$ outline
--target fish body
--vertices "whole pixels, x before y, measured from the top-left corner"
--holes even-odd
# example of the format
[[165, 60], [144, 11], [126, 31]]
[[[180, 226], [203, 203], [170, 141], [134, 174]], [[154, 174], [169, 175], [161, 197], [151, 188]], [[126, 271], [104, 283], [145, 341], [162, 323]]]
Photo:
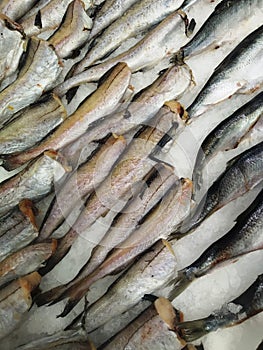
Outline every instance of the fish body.
[[15, 280], [5, 287], [1, 289], [0, 294], [0, 339], [1, 339], [11, 333], [18, 325], [22, 321], [23, 317], [27, 312], [30, 308], [32, 304], [31, 292], [39, 285], [41, 277], [36, 271], [31, 274], [19, 279]]
[[35, 222], [34, 210], [33, 203], [28, 200], [24, 200], [19, 203], [19, 208], [15, 208], [8, 216], [0, 220], [0, 225], [1, 229], [0, 236], [0, 261], [4, 260], [8, 256], [31, 243], [38, 235], [38, 229]]
[[2, 13], [7, 16], [14, 21], [16, 21], [20, 19], [29, 10], [34, 6], [37, 1], [38, 0], [2, 0], [0, 4], [0, 13]]
[[188, 342], [191, 342], [209, 333], [217, 330], [223, 328], [234, 326], [239, 324], [259, 313], [263, 311], [263, 275], [259, 275], [255, 282], [245, 291], [238, 297], [221, 308], [221, 309], [214, 312], [209, 316], [203, 319], [185, 322], [177, 324], [176, 327], [178, 333], [180, 337]]
[[251, 100], [236, 111], [231, 115], [216, 126], [208, 135], [202, 143], [198, 152], [193, 172], [193, 181], [196, 191], [199, 190], [202, 184], [202, 172], [203, 168], [218, 152], [232, 149], [238, 146], [241, 141], [262, 116], [263, 114], [263, 93], [261, 92]]
[[52, 206], [49, 210], [48, 215], [44, 221], [44, 224], [40, 231], [39, 240], [43, 240], [50, 236], [56, 229], [68, 216], [77, 203], [86, 199], [89, 194], [93, 192], [96, 187], [104, 180], [119, 157], [126, 147], [126, 142], [123, 137], [115, 138], [112, 135], [106, 142], [105, 144], [99, 145], [97, 149], [88, 161], [80, 166], [62, 186], [61, 190], [57, 194]]
[[91, 20], [85, 11], [84, 4], [81, 0], [73, 0], [69, 5], [58, 30], [49, 38], [49, 42], [54, 48], [59, 57], [63, 58], [67, 58], [71, 56], [75, 50], [83, 45], [87, 41], [90, 34]]
[[263, 25], [249, 35], [237, 45], [233, 51], [219, 64], [201, 91], [187, 110], [189, 115], [190, 119], [197, 117], [203, 114], [214, 106], [231, 97], [236, 94], [243, 94], [252, 92], [258, 89], [262, 85], [263, 79], [260, 67], [263, 67]]
[[28, 246], [11, 255], [4, 260], [0, 264], [0, 285], [2, 286], [7, 283], [15, 279], [26, 275], [37, 270], [54, 252], [56, 248], [56, 242], [54, 241], [51, 243], [41, 243]]
[[119, 18], [108, 27], [103, 32], [95, 41], [86, 55], [77, 65], [74, 70], [74, 75], [79, 73], [101, 58], [114, 50], [124, 41], [128, 38], [146, 29], [162, 20], [163, 18], [179, 8], [183, 2], [182, 0], [159, 0], [157, 1], [143, 0], [136, 3], [126, 11], [124, 15]]
[[38, 39], [34, 37], [29, 41], [27, 49], [27, 55], [25, 63], [23, 67], [20, 71], [17, 80], [0, 92], [0, 125], [3, 126], [14, 114], [35, 101], [41, 96], [43, 92], [52, 86], [62, 69], [59, 63], [59, 59], [53, 48], [46, 41]]
[[253, 188], [262, 181], [263, 169], [263, 142], [262, 142], [245, 151], [230, 161], [226, 169], [211, 186], [201, 200], [194, 210], [191, 216], [183, 225], [180, 229], [179, 237], [181, 237], [186, 234], [190, 233], [204, 221], [208, 217], [213, 213], [227, 204], [241, 196]]
[[198, 278], [204, 275], [213, 268], [226, 261], [232, 260], [250, 252], [257, 250], [263, 249], [263, 198], [262, 196], [263, 192], [262, 190], [252, 204], [237, 218], [235, 226], [227, 233], [207, 248], [196, 261], [189, 266], [178, 272], [178, 280], [172, 293], [172, 299], [179, 294], [196, 278]]
[[[83, 134], [90, 124], [95, 121], [112, 112], [117, 106], [125, 91], [129, 84], [131, 73], [126, 64], [120, 63], [114, 67], [101, 85], [91, 95], [86, 98], [76, 111], [70, 116], [52, 133], [38, 145], [16, 156], [10, 158], [5, 161], [4, 166], [9, 169], [17, 167], [29, 160], [34, 158], [46, 150], [51, 149], [58, 150], [74, 141]], [[110, 132], [108, 130], [107, 136]]]
[[51, 151], [49, 152], [45, 152], [44, 155], [34, 161], [19, 173], [1, 183], [0, 188], [1, 197], [0, 198], [0, 216], [6, 215], [8, 211], [15, 207], [19, 202], [25, 198], [36, 200], [40, 199], [49, 193], [50, 193], [54, 186], [54, 182], [60, 179], [65, 173], [65, 168], [56, 160], [57, 154]]
[[67, 113], [60, 99], [55, 94], [49, 94], [43, 99], [37, 102], [26, 109], [19, 113], [15, 120], [12, 121], [0, 130], [0, 155], [3, 156], [21, 152], [35, 145], [66, 119]]

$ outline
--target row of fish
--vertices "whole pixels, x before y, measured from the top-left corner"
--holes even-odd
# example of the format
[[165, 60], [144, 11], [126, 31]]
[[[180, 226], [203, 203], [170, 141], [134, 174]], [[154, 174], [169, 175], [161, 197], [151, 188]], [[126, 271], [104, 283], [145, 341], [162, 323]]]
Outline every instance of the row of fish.
[[[98, 300], [85, 306], [85, 310], [63, 331], [18, 347], [22, 349], [95, 349], [89, 334], [142, 302], [145, 311], [99, 349], [153, 349], [157, 341], [159, 349], [173, 348], [178, 339], [187, 349], [194, 349], [192, 342], [212, 331], [238, 324], [262, 311], [262, 275], [238, 297], [204, 319], [184, 322], [182, 314], [173, 308], [171, 301], [184, 291], [188, 285], [217, 267], [235, 260], [244, 255], [263, 248], [263, 210], [262, 201], [263, 145], [261, 141], [230, 160], [225, 169], [203, 195], [204, 167], [220, 152], [236, 148], [262, 120], [262, 91], [216, 126], [204, 139], [197, 154], [192, 179], [178, 177], [173, 167], [162, 159], [183, 130], [199, 117], [236, 95], [254, 93], [262, 87], [262, 39], [263, 29], [261, 21], [262, 0], [218, 1], [214, 4], [203, 0], [162, 0], [158, 1], [108, 0], [104, 2], [43, 0], [19, 1], [3, 0], [0, 5], [1, 46], [0, 63], [0, 152], [3, 167], [9, 171], [27, 163], [25, 168], [0, 184], [0, 311], [1, 315], [0, 338], [4, 338], [14, 330], [32, 305], [32, 290], [36, 305], [53, 304], [68, 299], [60, 316], [64, 318], [97, 282], [108, 275], [122, 274]], [[206, 248], [197, 260], [181, 270], [177, 269], [176, 246], [179, 239], [191, 233], [215, 212], [256, 187], [260, 189], [258, 196], [236, 220], [235, 225], [219, 239]], [[85, 235], [95, 222], [121, 203], [102, 239], [93, 234], [95, 245], [90, 256], [76, 275], [68, 282], [43, 292], [37, 290], [41, 278], [61, 262], [81, 235]], [[192, 57], [227, 46], [226, 54], [187, 109], [178, 102], [196, 85], [194, 72], [187, 63]], [[165, 59], [171, 62], [150, 84], [138, 92], [131, 85], [134, 73], [148, 70]], [[82, 84], [93, 82], [98, 86], [69, 115], [66, 101], [71, 101]], [[54, 197], [43, 219], [39, 223], [37, 207], [53, 191]], [[210, 5], [211, 15], [200, 22], [191, 17], [191, 11]], [[67, 222], [71, 226], [63, 236], [55, 239], [57, 229]], [[155, 297], [165, 286], [170, 288], [168, 299]], [[124, 50], [126, 39], [134, 37], [137, 43]], [[75, 64], [67, 69], [68, 61]]]

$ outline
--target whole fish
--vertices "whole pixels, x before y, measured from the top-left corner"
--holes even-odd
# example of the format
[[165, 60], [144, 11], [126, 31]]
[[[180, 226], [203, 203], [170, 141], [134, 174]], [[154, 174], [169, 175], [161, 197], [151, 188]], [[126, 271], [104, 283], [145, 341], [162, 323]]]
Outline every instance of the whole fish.
[[132, 192], [137, 186], [141, 187], [141, 181], [146, 174], [150, 171], [155, 164], [159, 162], [155, 157], [170, 140], [177, 127], [172, 113], [167, 115], [164, 119], [162, 113], [155, 116], [155, 126], [150, 127], [142, 127], [137, 136], [122, 155], [110, 173], [95, 191], [91, 194], [86, 202], [83, 210], [71, 228], [59, 242], [57, 251], [53, 258], [49, 260], [47, 266], [41, 270], [42, 274], [51, 270], [68, 252], [80, 233], [84, 234], [89, 228], [99, 217], [104, 216], [121, 200], [126, 196], [132, 196]]
[[92, 30], [91, 31], [89, 40], [91, 40], [98, 35], [101, 31], [107, 27], [113, 22], [123, 15], [125, 11], [129, 9], [137, 0], [106, 0], [103, 4], [103, 5], [96, 14], [94, 19], [93, 22]]
[[119, 244], [101, 265], [88, 276], [85, 277], [73, 285], [65, 292], [55, 302], [59, 301], [65, 298], [69, 298], [63, 312], [58, 316], [62, 317], [66, 316], [79, 301], [87, 292], [92, 284], [106, 276], [120, 271], [133, 262], [135, 258], [149, 248], [161, 238], [167, 238], [172, 231], [180, 224], [187, 214], [190, 208], [190, 200], [192, 192], [192, 182], [188, 179], [180, 179], [177, 183], [172, 186], [166, 193], [162, 199], [148, 214], [139, 228], [132, 233], [126, 240]]
[[97, 186], [104, 180], [119, 157], [126, 147], [126, 140], [122, 137], [116, 138], [112, 136], [105, 142], [107, 143], [98, 146], [98, 147], [87, 162], [81, 165], [63, 185], [61, 189], [52, 203], [40, 232], [38, 240], [40, 241], [47, 238], [56, 230], [68, 216], [77, 203], [78, 202], [83, 201], [83, 205], [88, 195], [92, 193]]
[[193, 172], [193, 181], [195, 192], [200, 189], [202, 182], [202, 171], [205, 165], [220, 151], [226, 151], [237, 147], [241, 141], [245, 138], [248, 133], [263, 115], [263, 92], [261, 92], [251, 100], [236, 111], [231, 115], [216, 126], [203, 141], [198, 152]]
[[[38, 145], [16, 156], [7, 159], [3, 165], [7, 169], [12, 169], [17, 167], [34, 158], [46, 150], [52, 149], [57, 150], [71, 143], [84, 133], [90, 124], [95, 121], [112, 112], [117, 106], [125, 91], [129, 84], [131, 72], [125, 63], [119, 63], [112, 69], [98, 88], [89, 96], [85, 99], [76, 111], [70, 116], [50, 135]], [[110, 129], [107, 133], [107, 136], [110, 132]]]
[[229, 161], [226, 169], [216, 180], [211, 186], [196, 207], [191, 215], [182, 226], [179, 231], [178, 237], [181, 237], [192, 232], [192, 230], [199, 226], [204, 220], [216, 211], [224, 206], [228, 203], [236, 199], [244, 194], [261, 182], [263, 177], [263, 142], [262, 142], [245, 151], [236, 157]]
[[236, 94], [247, 94], [255, 91], [262, 85], [263, 79], [260, 68], [263, 67], [263, 26], [261, 26], [243, 40], [235, 48], [217, 67], [211, 77], [210, 77], [201, 91], [187, 110], [189, 115], [190, 119], [197, 117], [203, 114], [214, 106], [220, 103]]
[[209, 333], [220, 329], [237, 325], [243, 322], [257, 314], [263, 311], [263, 275], [259, 275], [255, 282], [245, 291], [238, 297], [222, 307], [221, 309], [213, 312], [212, 314], [205, 318], [197, 320], [180, 323], [176, 325], [176, 328], [179, 336], [187, 342], [191, 342]]
[[48, 94], [42, 99], [16, 115], [14, 120], [7, 124], [4, 128], [0, 129], [0, 155], [2, 156], [9, 155], [13, 153], [21, 152], [35, 145], [51, 132], [54, 128], [63, 122], [67, 116], [66, 110], [60, 99], [55, 94]]
[[207, 273], [218, 265], [230, 260], [232, 260], [253, 251], [263, 249], [263, 189], [249, 207], [237, 218], [235, 226], [222, 237], [207, 248], [195, 262], [178, 272], [178, 276], [176, 280], [175, 285], [170, 297], [173, 299], [183, 291], [191, 282]]
[[27, 56], [23, 67], [20, 71], [17, 80], [0, 92], [0, 126], [7, 122], [14, 114], [35, 101], [41, 96], [43, 92], [52, 86], [63, 68], [59, 65], [59, 59], [51, 45], [48, 42], [32, 37], [28, 44], [27, 51]]
[[130, 37], [135, 35], [140, 32], [147, 29], [160, 21], [168, 15], [179, 8], [182, 4], [184, 0], [159, 0], [155, 1], [147, 0], [143, 0], [136, 3], [125, 12], [123, 16], [120, 17], [108, 27], [103, 32], [92, 44], [90, 49], [86, 55], [77, 65], [74, 70], [74, 75], [79, 73], [97, 61], [113, 51], [123, 42]]
[[91, 20], [85, 11], [84, 4], [81, 0], [73, 0], [69, 5], [61, 23], [59, 28], [57, 30], [49, 39], [49, 43], [54, 46], [55, 50], [59, 57], [64, 58], [68, 58], [73, 54], [75, 50], [79, 48], [87, 41], [90, 34]]
[[0, 186], [0, 217], [8, 213], [8, 211], [16, 206], [22, 199], [27, 198], [33, 200], [37, 200], [48, 194], [52, 189], [55, 181], [57, 181], [65, 174], [65, 168], [56, 159], [57, 156], [55, 152], [48, 151], [42, 156], [31, 163], [19, 173], [1, 183]]
[[0, 4], [0, 13], [2, 13], [7, 16], [14, 21], [18, 20], [32, 8], [38, 1], [39, 0], [2, 0]]
[[56, 30], [59, 26], [61, 22], [69, 4], [70, 4], [72, 0], [51, 0], [37, 11], [30, 16], [22, 19], [18, 22], [22, 25], [27, 36], [34, 36], [38, 35], [43, 32], [51, 30]]
[[8, 256], [31, 243], [38, 235], [38, 231], [35, 220], [34, 210], [33, 203], [28, 200], [24, 200], [19, 203], [19, 208], [16, 208], [11, 214], [4, 218], [0, 220], [0, 261], [4, 260]]
[[244, 37], [261, 25], [260, 14], [258, 17], [258, 11], [262, 11], [263, 5], [263, 0], [243, 0], [239, 1], [231, 0], [223, 0], [216, 6], [214, 11], [204, 23], [200, 29], [191, 40], [176, 53], [175, 57], [184, 59], [211, 50], [219, 49], [223, 45], [234, 43], [238, 40], [241, 41]]
[[149, 172], [143, 180], [145, 184], [142, 189], [135, 198], [131, 198], [119, 214], [115, 217], [111, 226], [105, 235], [92, 252], [89, 260], [73, 280], [65, 285], [61, 285], [41, 294], [37, 301], [40, 306], [40, 299], [42, 304], [50, 302], [58, 297], [67, 289], [77, 281], [88, 275], [96, 269], [105, 259], [108, 253], [115, 247], [127, 238], [131, 234], [134, 229], [139, 227], [140, 221], [155, 204], [157, 204], [169, 187], [173, 185], [177, 178], [170, 167], [158, 163], [155, 168]]
[[41, 243], [28, 246], [22, 249], [11, 255], [1, 262], [0, 263], [0, 287], [7, 283], [19, 277], [21, 277], [38, 269], [54, 252], [56, 248], [56, 241], [54, 240], [50, 243]]
[[0, 82], [6, 78], [14, 73], [18, 67], [20, 58], [26, 46], [26, 40], [24, 32], [22, 27], [0, 12], [0, 32], [2, 33], [0, 43]]
[[6, 336], [12, 332], [22, 320], [24, 316], [30, 308], [32, 304], [31, 292], [39, 285], [41, 277], [37, 272], [35, 272], [14, 281], [5, 287], [0, 290], [0, 339]]

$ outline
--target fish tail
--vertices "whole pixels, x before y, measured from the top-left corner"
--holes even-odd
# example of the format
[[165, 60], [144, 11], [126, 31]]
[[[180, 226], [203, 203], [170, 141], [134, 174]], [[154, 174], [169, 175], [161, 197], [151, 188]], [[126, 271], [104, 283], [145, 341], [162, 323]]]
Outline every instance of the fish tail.
[[192, 321], [183, 322], [176, 325], [176, 332], [180, 338], [181, 338], [187, 342], [192, 342], [202, 337], [208, 333], [209, 332], [206, 328], [206, 318]]
[[54, 302], [56, 300], [66, 291], [67, 287], [67, 285], [60, 285], [47, 291], [36, 296], [35, 300], [34, 300], [38, 307], [46, 304], [48, 304], [52, 305]]
[[[79, 302], [81, 298], [76, 298], [72, 299], [70, 298], [67, 302], [63, 310], [60, 314], [55, 317], [60, 318], [62, 318], [67, 316], [71, 311]], [[64, 296], [63, 299], [65, 298]]]
[[183, 49], [178, 50], [175, 54], [174, 54], [170, 60], [170, 63], [177, 65], [183, 65], [184, 63], [184, 53]]
[[181, 270], [183, 271], [178, 273], [178, 277], [171, 282], [171, 283], [174, 287], [170, 293], [169, 296], [169, 300], [173, 300], [185, 290], [191, 282], [191, 281], [186, 275], [183, 270]]

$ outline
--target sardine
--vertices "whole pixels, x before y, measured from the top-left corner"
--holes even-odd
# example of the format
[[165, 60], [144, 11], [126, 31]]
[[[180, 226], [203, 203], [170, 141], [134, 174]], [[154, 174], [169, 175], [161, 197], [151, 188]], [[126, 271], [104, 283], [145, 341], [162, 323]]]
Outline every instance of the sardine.
[[247, 94], [256, 91], [262, 85], [263, 77], [260, 67], [263, 67], [263, 26], [261, 26], [242, 41], [235, 48], [217, 67], [211, 77], [210, 77], [201, 91], [187, 110], [189, 115], [190, 119], [197, 117], [201, 115], [210, 109], [215, 105], [220, 103], [236, 94]]
[[0, 32], [2, 33], [0, 43], [0, 82], [7, 77], [11, 75], [15, 72], [18, 67], [20, 58], [26, 46], [26, 40], [24, 32], [22, 27], [3, 14], [0, 13]]
[[59, 59], [51, 45], [45, 41], [32, 37], [28, 44], [26, 61], [23, 67], [20, 71], [17, 80], [3, 90], [0, 94], [0, 124], [1, 126], [11, 118], [11, 116], [25, 107], [34, 102], [41, 96], [43, 92], [52, 86], [60, 73], [62, 68], [59, 63]]
[[0, 4], [0, 12], [7, 16], [14, 21], [16, 21], [20, 19], [27, 11], [31, 9], [38, 0], [2, 0]]
[[[84, 133], [90, 124], [95, 121], [112, 112], [117, 106], [125, 91], [129, 84], [131, 72], [125, 63], [119, 63], [113, 68], [105, 78], [102, 84], [89, 96], [84, 100], [75, 113], [68, 117], [52, 134], [42, 141], [39, 145], [6, 160], [3, 166], [7, 169], [13, 169], [36, 157], [44, 151], [50, 149], [57, 150], [71, 143]], [[105, 136], [112, 132], [109, 130]]]
[[194, 210], [191, 216], [183, 225], [179, 230], [178, 237], [181, 237], [192, 232], [192, 230], [199, 226], [204, 220], [216, 211], [224, 206], [228, 203], [236, 199], [244, 194], [261, 182], [263, 178], [263, 142], [262, 142], [245, 151], [236, 157], [229, 161], [226, 169], [211, 186], [203, 197], [200, 202]]
[[96, 187], [104, 180], [119, 157], [126, 147], [126, 140], [122, 137], [116, 138], [112, 135], [106, 142], [106, 143], [99, 146], [90, 159], [76, 170], [68, 180], [63, 184], [61, 189], [54, 200], [42, 227], [38, 240], [40, 241], [49, 237], [62, 223], [68, 216], [77, 203], [83, 201], [83, 205], [88, 195], [93, 192]]
[[14, 120], [9, 123], [3, 128], [0, 131], [0, 155], [3, 156], [21, 152], [35, 145], [66, 119], [67, 115], [66, 109], [59, 98], [53, 94], [48, 94], [42, 99], [16, 115]]
[[115, 247], [123, 241], [140, 225], [140, 221], [155, 204], [157, 204], [164, 194], [175, 182], [177, 178], [173, 172], [172, 168], [162, 164], [158, 164], [155, 168], [149, 172], [143, 180], [145, 184], [142, 189], [135, 198], [131, 198], [119, 214], [115, 217], [111, 226], [103, 238], [96, 247], [92, 251], [90, 259], [72, 281], [65, 285], [61, 285], [41, 294], [41, 295], [38, 299], [38, 305], [47, 303], [57, 298], [67, 289], [72, 285], [95, 270], [105, 259], [108, 253]]
[[37, 11], [37, 12], [28, 17], [21, 19], [20, 23], [24, 29], [25, 33], [29, 36], [34, 36], [38, 35], [43, 32], [50, 30], [56, 30], [59, 26], [61, 22], [69, 4], [70, 4], [72, 0], [51, 0]]
[[169, 235], [182, 221], [186, 216], [190, 208], [190, 200], [192, 192], [192, 182], [188, 179], [181, 179], [170, 188], [159, 203], [148, 214], [139, 228], [132, 233], [126, 240], [119, 244], [101, 265], [88, 276], [79, 281], [72, 286], [64, 293], [55, 302], [59, 301], [65, 298], [69, 298], [63, 312], [58, 316], [65, 317], [87, 292], [92, 284], [106, 276], [120, 271], [133, 262], [135, 258], [149, 248], [161, 238], [166, 239]]
[[54, 240], [50, 243], [41, 243], [28, 246], [11, 255], [4, 260], [0, 264], [0, 287], [7, 283], [15, 279], [26, 275], [38, 269], [54, 252], [56, 248], [56, 241]]
[[74, 70], [74, 75], [81, 72], [92, 64], [116, 49], [124, 41], [128, 38], [152, 26], [160, 21], [165, 17], [180, 7], [183, 2], [182, 0], [161, 0], [155, 1], [147, 0], [143, 0], [136, 3], [126, 11], [124, 15], [119, 18], [108, 27], [103, 32], [92, 44], [90, 49], [86, 55], [77, 65]]
[[1, 229], [0, 236], [0, 261], [4, 260], [8, 256], [31, 243], [38, 235], [38, 229], [36, 225], [34, 211], [33, 203], [28, 200], [24, 200], [19, 203], [19, 208], [17, 208], [8, 216], [0, 220], [0, 225]]
[[205, 318], [197, 320], [180, 323], [175, 326], [180, 337], [188, 342], [191, 342], [209, 333], [220, 329], [237, 325], [243, 322], [257, 314], [263, 311], [263, 275], [259, 275], [255, 282], [245, 291], [238, 297], [222, 307], [221, 309], [213, 312], [212, 314]]
[[263, 0], [243, 0], [239, 1], [231, 0], [222, 0], [216, 7], [214, 11], [202, 26], [195, 36], [191, 40], [191, 41], [181, 48], [181, 50], [175, 56], [180, 56], [184, 59], [205, 52], [205, 51], [218, 49], [222, 46], [228, 44], [237, 40], [241, 41], [244, 37], [250, 33], [251, 23], [254, 30], [259, 27], [261, 23], [259, 20], [261, 16], [257, 14], [263, 7]]
[[63, 58], [67, 58], [71, 56], [76, 49], [79, 48], [87, 41], [90, 34], [91, 20], [85, 11], [84, 4], [81, 0], [73, 0], [69, 5], [58, 30], [49, 38], [49, 43], [54, 46], [55, 50], [59, 57]]
[[106, 0], [103, 4], [102, 8], [97, 12], [93, 22], [92, 30], [91, 31], [89, 40], [91, 40], [98, 35], [101, 31], [107, 27], [113, 22], [123, 15], [125, 11], [129, 9], [137, 0]]
[[30, 308], [32, 304], [31, 292], [39, 285], [41, 277], [37, 272], [34, 272], [22, 278], [19, 278], [0, 290], [0, 339], [6, 336], [12, 332], [20, 322], [25, 314]]
[[208, 135], [202, 143], [198, 152], [193, 172], [193, 181], [195, 192], [200, 189], [202, 182], [202, 171], [205, 165], [220, 151], [226, 151], [237, 147], [242, 140], [248, 133], [263, 115], [263, 92], [262, 92], [237, 110], [231, 115], [216, 126]]
[[1, 197], [0, 198], [0, 216], [5, 215], [8, 211], [16, 206], [19, 202], [25, 198], [33, 200], [37, 200], [48, 194], [52, 189], [55, 181], [57, 181], [64, 175], [65, 169], [56, 159], [57, 156], [55, 152], [48, 151], [42, 156], [31, 163], [23, 170], [19, 173], [1, 183], [0, 188]]
[[212, 269], [219, 265], [227, 261], [235, 259], [245, 254], [258, 250], [263, 249], [263, 189], [249, 207], [237, 218], [235, 226], [222, 237], [215, 242], [206, 249], [197, 260], [187, 267], [178, 272], [178, 276], [175, 282], [173, 291], [171, 293], [170, 298], [173, 299], [178, 295], [194, 280], [204, 275]]
[[158, 115], [154, 119], [156, 124], [152, 127], [142, 127], [136, 138], [130, 144], [111, 172], [95, 191], [90, 196], [85, 204], [85, 207], [71, 228], [63, 238], [59, 241], [57, 251], [53, 258], [48, 261], [47, 267], [41, 270], [42, 274], [51, 270], [68, 252], [71, 246], [80, 233], [85, 233], [92, 224], [100, 217], [105, 215], [125, 196], [132, 196], [132, 190], [138, 186], [142, 186], [141, 181], [146, 174], [150, 171], [155, 164], [159, 162], [156, 158], [157, 153], [171, 140], [172, 135], [176, 130], [177, 126], [174, 122], [174, 118], [173, 114], [167, 114], [165, 119], [162, 114], [156, 114]]

